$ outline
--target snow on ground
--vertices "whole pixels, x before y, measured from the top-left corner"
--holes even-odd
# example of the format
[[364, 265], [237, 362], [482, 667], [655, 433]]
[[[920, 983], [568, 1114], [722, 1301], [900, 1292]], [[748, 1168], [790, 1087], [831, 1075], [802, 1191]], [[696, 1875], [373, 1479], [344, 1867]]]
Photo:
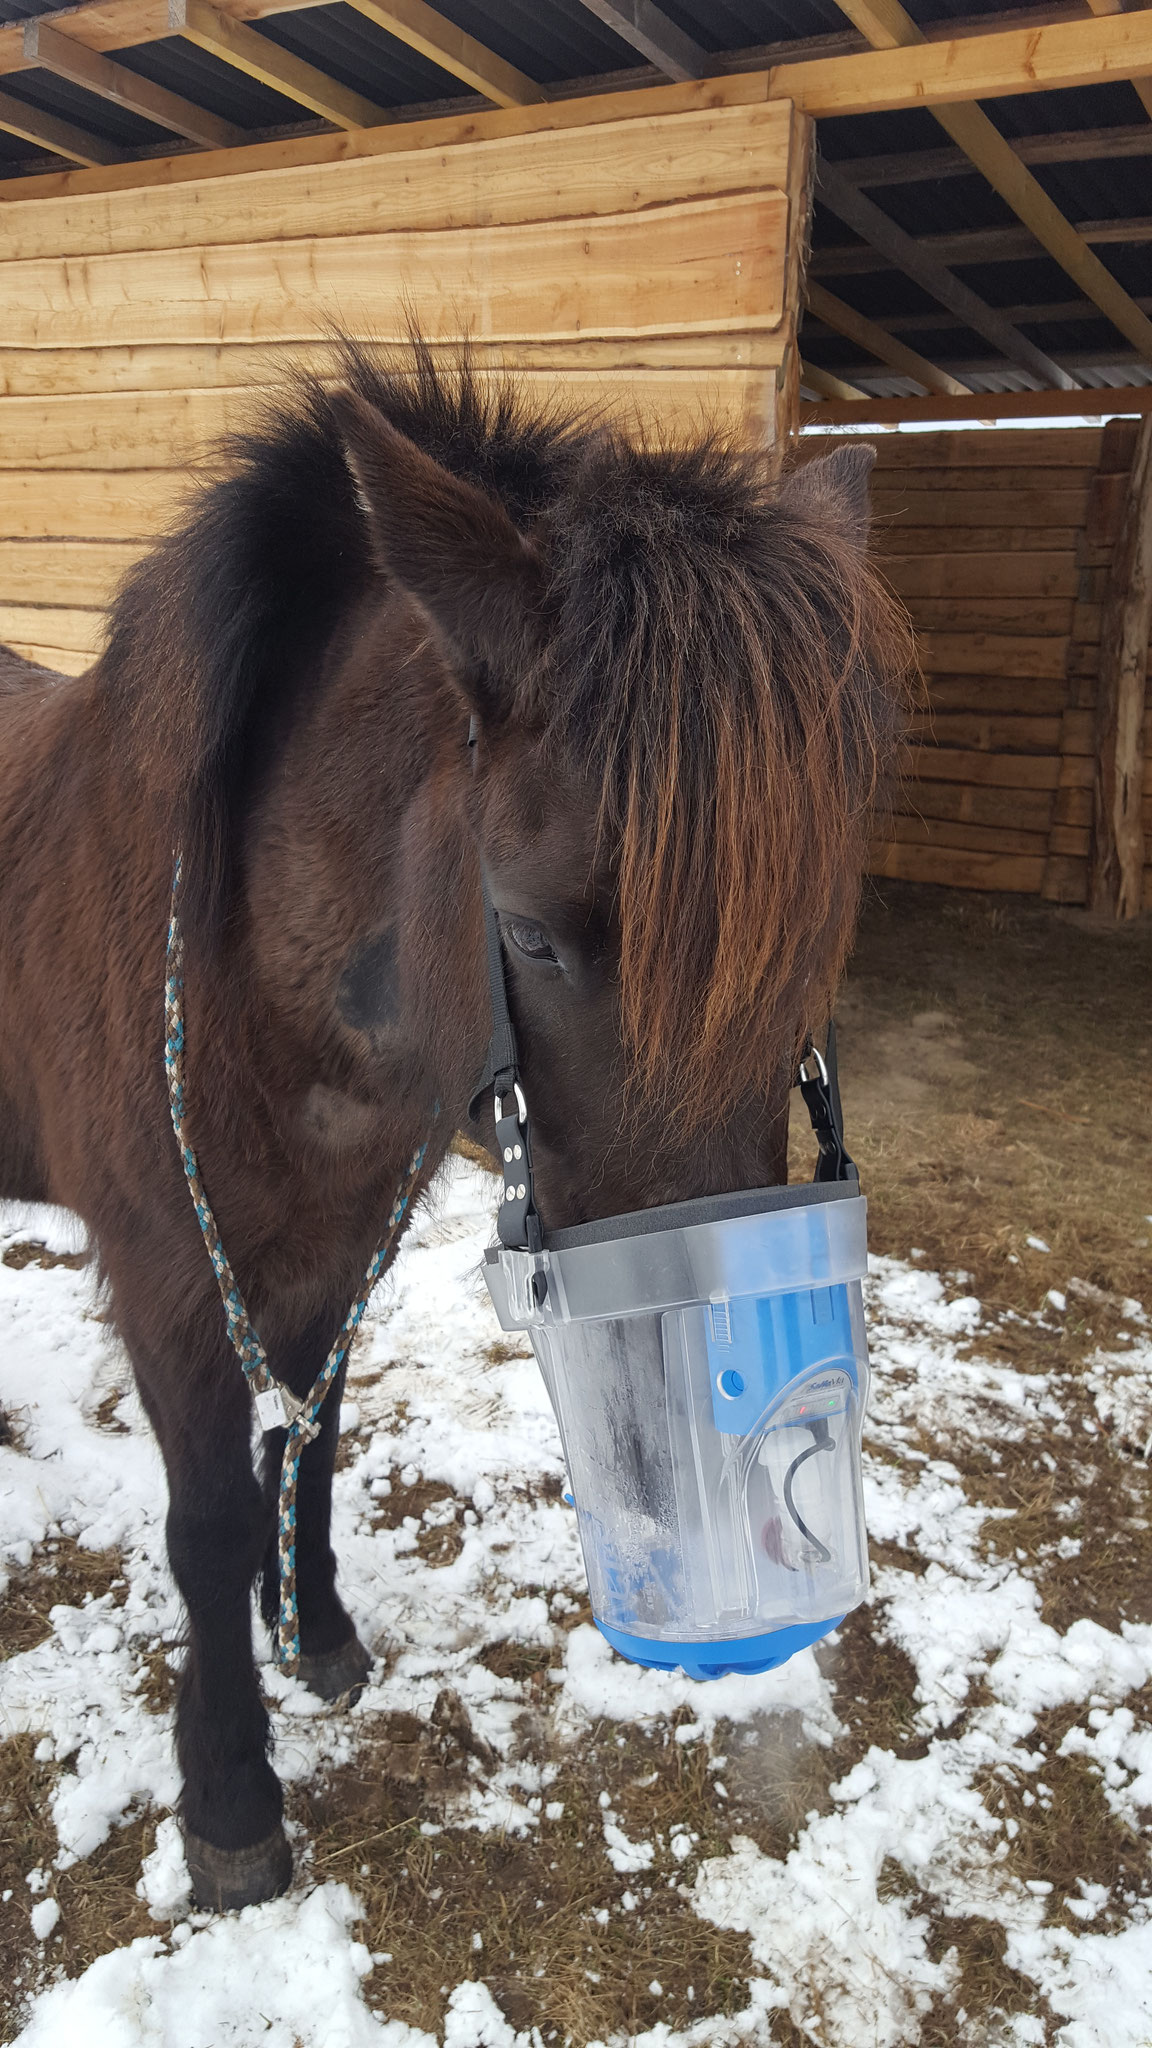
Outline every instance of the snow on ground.
[[[1008, 1870], [1014, 1824], [989, 1811], [979, 1787], [991, 1770], [1039, 1775], [1030, 1739], [1045, 1708], [1077, 1708], [1062, 1750], [1098, 1770], [1112, 1812], [1138, 1828], [1152, 1802], [1152, 1732], [1127, 1703], [1152, 1677], [1152, 1628], [1077, 1620], [1063, 1635], [1046, 1623], [1028, 1558], [1002, 1556], [981, 1539], [997, 1510], [973, 1499], [955, 1465], [919, 1444], [1014, 1446], [1032, 1432], [1067, 1439], [1071, 1471], [1086, 1442], [1058, 1374], [1023, 1373], [973, 1356], [982, 1309], [912, 1263], [879, 1260], [870, 1283], [873, 1384], [867, 1472], [868, 1526], [887, 1556], [909, 1553], [915, 1569], [885, 1562], [874, 1571], [874, 1625], [912, 1661], [919, 1741], [908, 1757], [875, 1747], [834, 1787], [831, 1812], [812, 1812], [784, 1860], [737, 1833], [727, 1852], [684, 1867], [684, 1911], [748, 1936], [753, 1967], [743, 2013], [640, 2036], [646, 2048], [725, 2048], [770, 2041], [780, 2011], [827, 2048], [899, 2048], [918, 2039], [922, 2015], [956, 1981], [955, 1951], [932, 1948], [927, 1912], [991, 1919], [1008, 1932], [1007, 1958], [1056, 2017], [1055, 2027], [1020, 2013], [994, 2037], [1011, 2048], [1145, 2048], [1152, 2039], [1152, 1929], [1145, 1900], [1085, 1884], [1057, 1922], [1045, 1888]], [[480, 1662], [478, 1651], [502, 1640], [561, 1651], [550, 1704], [558, 1743], [577, 1741], [594, 1720], [678, 1720], [677, 1741], [799, 1709], [810, 1741], [827, 1746], [841, 1730], [834, 1684], [808, 1651], [774, 1674], [707, 1685], [641, 1671], [616, 1659], [591, 1626], [560, 1627], [584, 1587], [572, 1513], [558, 1500], [559, 1445], [537, 1368], [501, 1341], [478, 1272], [492, 1211], [490, 1178], [457, 1161], [431, 1210], [417, 1218], [353, 1357], [344, 1418], [352, 1454], [336, 1480], [335, 1536], [345, 1597], [366, 1640], [383, 1655], [376, 1679], [353, 1712], [333, 1715], [263, 1658], [282, 1777], [305, 1781], [352, 1758], [366, 1717], [402, 1710], [426, 1718], [446, 1686], [458, 1693], [493, 1767], [473, 1771], [457, 1795], [453, 1827], [529, 1835], [546, 1819], [551, 1766], [522, 1760], [513, 1739], [524, 1688]], [[177, 1792], [168, 1721], [141, 1702], [144, 1659], [179, 1633], [179, 1612], [163, 1558], [163, 1475], [120, 1354], [94, 1311], [86, 1272], [0, 1265], [0, 1400], [16, 1431], [0, 1449], [0, 1562], [19, 1569], [63, 1538], [121, 1554], [126, 1587], [80, 1607], [56, 1606], [48, 1640], [0, 1664], [0, 1735], [35, 1734], [41, 1758], [68, 1759], [52, 1807], [59, 1869], [89, 1857], [110, 1831], [143, 1809], [167, 1815]], [[279, 2048], [440, 2048], [430, 2036], [369, 2008], [354, 1886], [309, 1883], [306, 1851], [289, 1897], [222, 1920], [191, 1914], [177, 1824], [165, 1817], [139, 1880], [157, 1928], [67, 1981], [53, 1964], [52, 1870], [27, 1875], [27, 1906], [45, 1968], [19, 2048], [215, 2048], [258, 2041]], [[1152, 1343], [1133, 1303], [1134, 1337], [1121, 1355], [1097, 1358], [1087, 1381], [1101, 1421], [1142, 1439], [1151, 1430]], [[517, 2034], [482, 1981], [451, 1990], [441, 2048], [541, 2048], [539, 2033]], [[0, 1246], [34, 1236], [69, 1250], [76, 1226], [51, 1211], [0, 1212]], [[654, 1847], [629, 1837], [610, 1807], [603, 1812], [604, 1871], [645, 1873]], [[396, 1528], [379, 1526], [379, 1502], [423, 1479], [452, 1491]], [[432, 1562], [419, 1543], [440, 1517], [463, 1537], [451, 1563]], [[903, 1890], [883, 1880], [894, 1865], [908, 1878]]]

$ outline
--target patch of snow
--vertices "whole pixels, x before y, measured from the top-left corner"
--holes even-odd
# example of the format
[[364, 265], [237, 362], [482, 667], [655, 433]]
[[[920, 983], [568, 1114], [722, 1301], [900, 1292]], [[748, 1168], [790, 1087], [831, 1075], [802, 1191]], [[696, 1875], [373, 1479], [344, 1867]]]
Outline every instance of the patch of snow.
[[[762, 2048], [781, 2009], [824, 2048], [900, 2048], [917, 2040], [927, 2008], [955, 1983], [955, 1956], [932, 1952], [927, 1911], [992, 1919], [1006, 1932], [1007, 1957], [1060, 2017], [1051, 2048], [1143, 2048], [1152, 2033], [1152, 1933], [1142, 1908], [1089, 1885], [1068, 1905], [1076, 1927], [1049, 1924], [1063, 1902], [1011, 1876], [1005, 1857], [1016, 1826], [990, 1811], [979, 1789], [990, 1769], [1037, 1776], [1030, 1740], [1046, 1707], [1083, 1708], [1062, 1747], [1097, 1773], [1113, 1812], [1136, 1829], [1152, 1803], [1152, 1733], [1132, 1704], [1152, 1674], [1152, 1628], [1109, 1630], [1084, 1617], [1062, 1633], [1045, 1622], [1030, 1559], [996, 1556], [985, 1540], [996, 1510], [973, 1497], [947, 1452], [984, 1446], [991, 1461], [1044, 1427], [1067, 1434], [1065, 1381], [981, 1358], [982, 1306], [921, 1266], [876, 1258], [867, 1284], [874, 1387], [866, 1434], [865, 1489], [871, 1535], [908, 1556], [873, 1572], [872, 1626], [911, 1660], [918, 1755], [875, 1747], [833, 1790], [833, 1811], [808, 1814], [786, 1858], [770, 1857], [745, 1835], [696, 1866], [689, 1831], [634, 1841], [609, 1800], [598, 1810], [608, 1868], [639, 1883], [589, 1910], [643, 1914], [644, 1873], [679, 1884], [686, 1912], [747, 1934], [754, 1964], [743, 2012], [635, 2035], [635, 2048]], [[274, 1707], [277, 1770], [299, 1784], [348, 1764], [379, 1713], [429, 1717], [445, 1688], [458, 1695], [479, 1747], [447, 1811], [421, 1823], [429, 1838], [458, 1828], [528, 1836], [563, 1819], [563, 1802], [546, 1797], [556, 1770], [523, 1757], [517, 1729], [527, 1706], [548, 1715], [555, 1741], [577, 1743], [597, 1724], [635, 1724], [688, 1744], [711, 1741], [722, 1723], [750, 1731], [740, 1774], [786, 1713], [821, 1747], [837, 1740], [837, 1637], [771, 1673], [704, 1684], [624, 1663], [587, 1622], [566, 1629], [585, 1593], [574, 1514], [555, 1497], [565, 1477], [552, 1412], [536, 1365], [498, 1332], [478, 1271], [493, 1211], [490, 1177], [457, 1163], [415, 1221], [392, 1278], [377, 1292], [353, 1355], [344, 1420], [349, 1460], [335, 1478], [334, 1533], [344, 1597], [379, 1662], [356, 1710], [335, 1715], [272, 1665], [268, 1637], [257, 1627], [261, 1682]], [[62, 1765], [52, 1805], [59, 1868], [82, 1860], [134, 1812], [159, 1818], [138, 1886], [158, 1931], [39, 1991], [19, 2048], [248, 2048], [540, 2048], [535, 2032], [518, 2033], [483, 1980], [450, 1986], [441, 2040], [368, 2009], [363, 1982], [376, 1961], [359, 1941], [357, 1900], [344, 1885], [299, 1886], [285, 1898], [222, 1920], [190, 1915], [169, 1716], [148, 1711], [140, 1690], [159, 1646], [178, 1638], [181, 1616], [163, 1557], [163, 1474], [117, 1347], [94, 1316], [88, 1271], [0, 1268], [0, 1402], [16, 1419], [18, 1444], [0, 1447], [0, 1561], [18, 1569], [62, 1537], [118, 1555], [121, 1585], [82, 1606], [55, 1605], [48, 1639], [0, 1664], [2, 1727], [34, 1735], [40, 1760]], [[1136, 1339], [1122, 1354], [1096, 1354], [1086, 1378], [1099, 1422], [1138, 1447], [1152, 1429], [1152, 1356], [1135, 1303]], [[546, 1700], [487, 1667], [479, 1652], [509, 1642], [550, 1654]], [[75, 1220], [9, 1209], [0, 1231], [73, 1249]], [[385, 1525], [397, 1487], [446, 1488], [408, 1527]], [[1092, 1475], [1068, 1453], [1054, 1510], [1071, 1516]], [[51, 1871], [29, 1872], [29, 1908], [50, 1941]], [[459, 1552], [446, 1564], [421, 1554], [421, 1530], [451, 1530]], [[1004, 2048], [1046, 2040], [1042, 2025], [1023, 2013], [1005, 2025]]]
[[435, 2048], [429, 2035], [397, 2022], [380, 2023], [363, 2004], [359, 1985], [372, 1966], [368, 1950], [351, 1935], [360, 1913], [348, 1888], [328, 1883], [300, 1899], [287, 1899], [212, 1920], [172, 1952], [159, 1936], [144, 1937], [95, 1961], [79, 1979], [51, 1987], [39, 1997], [31, 2023], [18, 2038], [17, 2048], [74, 2048], [78, 2040], [115, 2048], [147, 2042], [147, 2048], [249, 2048], [258, 2037], [262, 2048]]
[[15, 1243], [42, 1243], [49, 1252], [59, 1255], [73, 1255], [86, 1253], [88, 1240], [85, 1226], [73, 1212], [54, 1206], [36, 1203], [5, 1202], [0, 1202], [0, 1252]]
[[191, 1907], [191, 1887], [180, 1826], [174, 1817], [168, 1816], [158, 1825], [155, 1849], [143, 1860], [141, 1877], [136, 1892], [147, 1903], [152, 1919], [180, 1921]]
[[1147, 1459], [1152, 1454], [1152, 1340], [1139, 1339], [1132, 1348], [1121, 1353], [1096, 1351], [1085, 1374], [1086, 1383], [1093, 1394], [1096, 1411], [1101, 1421], [1112, 1428], [1122, 1441], [1136, 1449]]
[[30, 1922], [33, 1934], [39, 1943], [46, 1941], [58, 1924], [61, 1914], [59, 1903], [54, 1897], [48, 1897], [40, 1900], [30, 1911]]

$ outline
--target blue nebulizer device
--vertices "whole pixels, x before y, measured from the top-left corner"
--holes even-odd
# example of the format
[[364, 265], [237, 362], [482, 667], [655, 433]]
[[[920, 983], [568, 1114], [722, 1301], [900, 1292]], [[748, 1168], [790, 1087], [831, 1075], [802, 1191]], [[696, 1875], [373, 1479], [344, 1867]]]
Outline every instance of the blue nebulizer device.
[[485, 1277], [502, 1328], [529, 1334], [561, 1432], [596, 1624], [617, 1652], [640, 1663], [702, 1679], [768, 1670], [830, 1631], [866, 1595], [868, 1570], [859, 1455], [868, 1379], [861, 1287], [866, 1268], [865, 1203], [854, 1177], [675, 1204], [550, 1233], [536, 1250], [501, 1244], [486, 1253]]
[[486, 1074], [470, 1104], [474, 1117], [489, 1085], [495, 1093], [496, 1145], [503, 1176], [495, 1245], [485, 1253], [483, 1272], [502, 1329], [528, 1333], [551, 1399], [562, 1440], [596, 1625], [617, 1652], [643, 1665], [703, 1679], [768, 1671], [832, 1630], [866, 1595], [868, 1572], [861, 1478], [861, 1429], [869, 1381], [861, 1285], [867, 1269], [866, 1206], [843, 1136], [832, 1026], [826, 1060], [810, 1043], [797, 1075], [820, 1155], [813, 1183], [711, 1196], [545, 1232], [535, 1205], [529, 1124], [506, 988], [500, 924], [484, 885], [487, 955], [493, 1026]]

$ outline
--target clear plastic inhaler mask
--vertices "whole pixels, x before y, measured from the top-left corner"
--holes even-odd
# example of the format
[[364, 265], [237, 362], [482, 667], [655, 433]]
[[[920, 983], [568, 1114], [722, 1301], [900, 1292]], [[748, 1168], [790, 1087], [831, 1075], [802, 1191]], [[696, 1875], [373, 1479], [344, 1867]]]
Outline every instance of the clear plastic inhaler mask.
[[532, 1199], [528, 1119], [518, 1082], [495, 918], [488, 910], [498, 1144], [505, 1180], [499, 1215], [500, 1244], [485, 1253], [485, 1277], [502, 1329], [528, 1332], [559, 1423], [596, 1623], [616, 1651], [642, 1664], [704, 1678], [770, 1669], [832, 1629], [866, 1595], [868, 1566], [861, 1489], [860, 1436], [869, 1378], [860, 1283], [866, 1271], [865, 1202], [842, 1141], [834, 1073], [810, 1052], [800, 1081], [821, 1150], [815, 1182], [684, 1202], [542, 1235]]

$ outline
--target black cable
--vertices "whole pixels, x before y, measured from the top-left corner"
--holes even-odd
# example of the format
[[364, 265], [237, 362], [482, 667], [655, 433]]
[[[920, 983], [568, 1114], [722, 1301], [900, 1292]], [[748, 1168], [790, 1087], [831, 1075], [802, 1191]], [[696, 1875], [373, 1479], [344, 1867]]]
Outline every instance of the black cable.
[[785, 1476], [783, 1494], [786, 1507], [795, 1525], [806, 1540], [813, 1545], [819, 1554], [818, 1562], [831, 1562], [832, 1553], [806, 1524], [795, 1506], [793, 1495], [794, 1477], [803, 1463], [821, 1451], [834, 1448], [826, 1419], [818, 1418], [805, 1426], [813, 1431], [815, 1441], [793, 1459]]

